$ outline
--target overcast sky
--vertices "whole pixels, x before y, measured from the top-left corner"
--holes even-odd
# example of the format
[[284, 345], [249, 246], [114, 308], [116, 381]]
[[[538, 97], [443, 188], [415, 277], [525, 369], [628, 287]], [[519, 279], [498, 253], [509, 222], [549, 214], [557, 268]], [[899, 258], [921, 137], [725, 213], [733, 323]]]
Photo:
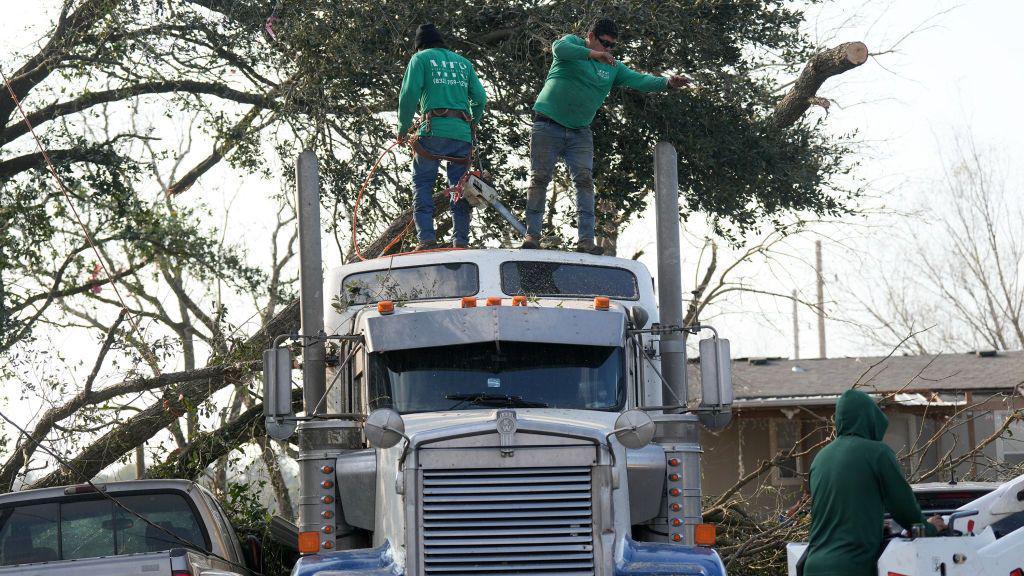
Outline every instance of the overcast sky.
[[[827, 82], [818, 94], [835, 100], [826, 123], [838, 135], [858, 131], [858, 183], [867, 184], [868, 206], [900, 211], [916, 209], [928, 200], [925, 192], [942, 169], [940, 154], [954, 135], [970, 131], [978, 142], [1001, 151], [1008, 158], [1019, 158], [1024, 149], [1020, 135], [1024, 124], [1017, 102], [1024, 88], [1024, 47], [1016, 40], [1024, 18], [1024, 3], [1012, 0], [913, 0], [883, 1], [844, 0], [808, 8], [808, 32], [828, 47], [844, 41], [863, 40], [872, 52], [884, 52], [857, 69]], [[715, 321], [732, 340], [736, 356], [791, 356], [793, 352], [790, 303], [767, 298], [747, 297], [730, 305]], [[849, 283], [864, 259], [851, 257], [851, 249], [875, 256], [900, 253], [886, 229], [892, 219], [867, 220], [867, 226], [826, 228], [825, 267], [830, 283]], [[0, 9], [5, 16], [0, 41], [0, 65], [8, 72], [17, 65], [8, 55], [27, 48], [46, 31], [58, 1], [0, 0]], [[813, 237], [795, 239], [787, 249], [793, 261], [790, 266], [750, 266], [744, 276], [766, 288], [785, 293], [795, 289], [812, 296], [815, 276], [807, 263], [813, 261]], [[879, 353], [884, 351], [867, 344], [857, 330], [842, 322], [829, 322], [829, 356]], [[816, 350], [815, 324], [808, 310], [802, 310], [801, 346], [805, 356]], [[643, 246], [647, 220], [629, 228], [621, 239], [622, 255]], [[222, 183], [221, 207], [237, 199], [244, 184], [226, 178]], [[253, 229], [243, 220], [228, 227], [228, 238], [242, 238]], [[688, 252], [684, 284], [692, 284], [696, 255]], [[218, 188], [212, 181], [225, 176], [207, 175], [207, 189]], [[842, 298], [835, 286], [829, 286], [829, 300]], [[843, 308], [850, 304], [839, 299], [833, 306]], [[692, 231], [699, 233], [702, 227], [694, 223]], [[870, 273], [862, 275], [869, 284]]]

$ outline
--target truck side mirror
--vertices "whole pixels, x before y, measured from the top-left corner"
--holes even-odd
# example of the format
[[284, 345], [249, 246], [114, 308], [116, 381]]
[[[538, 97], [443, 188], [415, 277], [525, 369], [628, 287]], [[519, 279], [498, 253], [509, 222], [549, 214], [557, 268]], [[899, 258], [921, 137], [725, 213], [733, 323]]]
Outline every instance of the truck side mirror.
[[264, 386], [264, 410], [267, 433], [271, 438], [282, 440], [289, 438], [296, 430], [297, 423], [292, 405], [291, 375], [292, 363], [291, 349], [284, 347], [276, 347], [264, 351], [263, 360]]
[[397, 411], [387, 408], [381, 408], [371, 413], [367, 418], [364, 425], [364, 434], [367, 441], [373, 448], [390, 448], [398, 444], [405, 436], [405, 424], [401, 416]]
[[634, 305], [628, 309], [627, 314], [633, 329], [637, 330], [641, 330], [645, 328], [649, 319], [649, 314], [646, 309], [639, 305]]
[[656, 429], [654, 422], [648, 414], [640, 410], [632, 409], [621, 414], [615, 421], [613, 433], [623, 446], [630, 449], [639, 449], [649, 444], [653, 439]]
[[731, 406], [733, 402], [733, 389], [731, 367], [730, 343], [728, 339], [722, 339], [715, 337], [699, 341], [701, 383], [702, 393], [700, 406], [712, 410], [701, 412], [700, 417], [702, 424], [712, 430], [719, 430], [725, 427], [731, 419]]

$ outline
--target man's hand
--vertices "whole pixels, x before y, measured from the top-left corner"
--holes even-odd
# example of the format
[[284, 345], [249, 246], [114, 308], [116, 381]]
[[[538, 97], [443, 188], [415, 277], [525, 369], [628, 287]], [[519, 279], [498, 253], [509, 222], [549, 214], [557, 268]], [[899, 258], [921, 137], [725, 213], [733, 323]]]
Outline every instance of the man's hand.
[[672, 75], [668, 81], [668, 86], [673, 89], [679, 89], [692, 84], [692, 80], [686, 76], [680, 75]]
[[590, 50], [589, 58], [612, 66], [616, 66], [616, 61], [614, 57], [610, 52], [594, 50]]
[[408, 138], [406, 134], [404, 133], [399, 133], [396, 138], [396, 143], [400, 145], [404, 145], [408, 142]]
[[947, 526], [943, 519], [941, 515], [936, 515], [928, 518], [927, 522], [933, 526], [940, 533], [946, 530]]

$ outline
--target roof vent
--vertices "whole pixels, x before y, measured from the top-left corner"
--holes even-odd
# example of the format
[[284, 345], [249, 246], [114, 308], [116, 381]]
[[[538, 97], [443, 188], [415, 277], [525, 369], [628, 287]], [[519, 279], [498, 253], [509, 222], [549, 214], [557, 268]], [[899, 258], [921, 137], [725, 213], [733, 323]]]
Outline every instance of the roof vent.
[[997, 356], [997, 350], [979, 350], [975, 352], [976, 356], [981, 357], [993, 357]]
[[764, 365], [768, 364], [768, 358], [764, 357], [752, 357], [747, 360], [749, 364], [757, 366]]

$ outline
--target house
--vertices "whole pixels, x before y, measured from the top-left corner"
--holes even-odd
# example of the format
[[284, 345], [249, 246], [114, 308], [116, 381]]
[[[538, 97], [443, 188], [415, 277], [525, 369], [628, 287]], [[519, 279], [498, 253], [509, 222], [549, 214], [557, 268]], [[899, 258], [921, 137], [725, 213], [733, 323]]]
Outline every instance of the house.
[[[828, 436], [838, 395], [853, 385], [885, 401], [881, 403], [890, 423], [884, 439], [900, 457], [907, 475], [915, 481], [934, 481], [971, 475], [985, 480], [1005, 476], [1013, 466], [1024, 464], [1024, 427], [1019, 420], [1011, 422], [1007, 431], [991, 442], [975, 457], [966, 459], [950, 471], [948, 464], [994, 435], [1015, 411], [1024, 408], [1024, 351], [934, 355], [793, 360], [774, 358], [737, 359], [733, 361], [734, 405], [732, 422], [722, 432], [702, 432], [702, 481], [704, 493], [713, 498], [732, 487], [738, 480], [758, 470], [763, 463], [778, 457], [778, 464], [741, 490], [752, 510], [765, 512], [786, 509], [799, 495], [812, 459]], [[691, 389], [699, 379], [696, 365], [689, 365]], [[795, 445], [799, 447], [791, 457], [778, 456]]]

